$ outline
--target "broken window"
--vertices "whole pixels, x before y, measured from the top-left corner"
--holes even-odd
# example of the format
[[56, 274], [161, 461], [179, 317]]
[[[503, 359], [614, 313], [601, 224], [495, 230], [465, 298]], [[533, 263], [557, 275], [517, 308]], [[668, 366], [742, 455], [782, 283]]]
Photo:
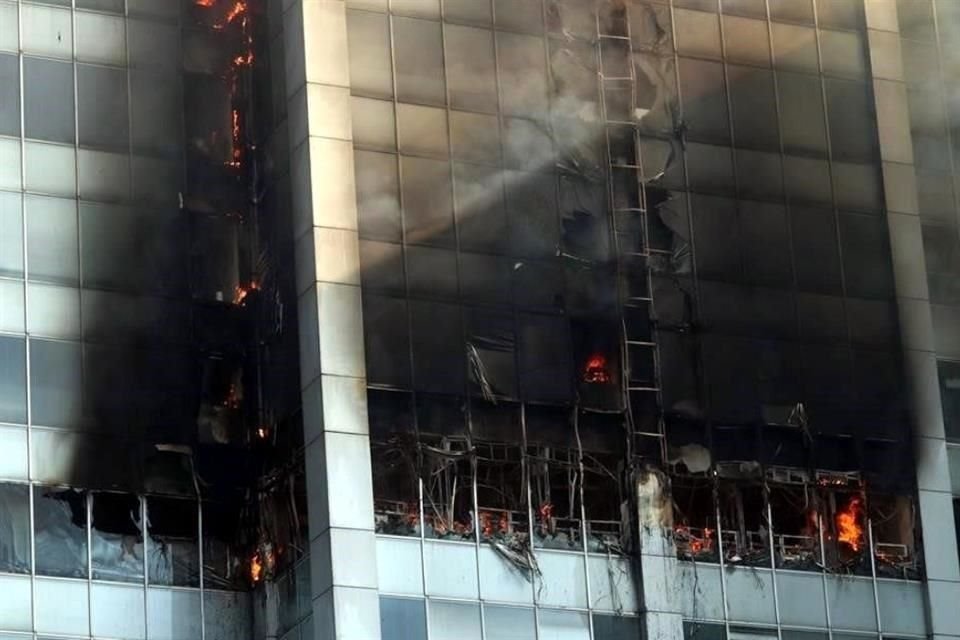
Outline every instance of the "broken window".
[[912, 497], [904, 495], [886, 494], [871, 492], [867, 497], [869, 504], [869, 517], [872, 528], [873, 544], [877, 576], [904, 579], [919, 579], [919, 569], [916, 552], [916, 509]]
[[[598, 420], [593, 429], [588, 428], [586, 423], [597, 416], [582, 415], [580, 421], [581, 435], [584, 442], [583, 461], [583, 485], [586, 539], [588, 551], [604, 553], [611, 551], [621, 553], [627, 552], [630, 522], [630, 510], [628, 497], [622, 489], [629, 484], [624, 482], [625, 460], [622, 454], [623, 439], [626, 432], [619, 419]], [[610, 446], [599, 450], [595, 437], [590, 439], [590, 446], [586, 444], [587, 432], [602, 430], [607, 432], [599, 436], [610, 441]]]
[[527, 456], [530, 478], [531, 506], [533, 510], [534, 547], [565, 549], [582, 549], [581, 532], [582, 518], [581, 499], [581, 453], [577, 446], [577, 438], [571, 410], [562, 408], [530, 405], [526, 407], [527, 447]]
[[[237, 553], [237, 549], [248, 547], [252, 541], [246, 539], [249, 535], [249, 526], [244, 527], [240, 517], [241, 509], [239, 504], [203, 502], [202, 507], [204, 575], [205, 587], [219, 589], [244, 589], [253, 581], [247, 571], [248, 557], [242, 557]], [[258, 507], [262, 509], [262, 498], [258, 503]], [[289, 497], [290, 493], [283, 491], [283, 495]]]
[[832, 570], [865, 575], [871, 575], [869, 553], [864, 553], [869, 545], [866, 528], [867, 524], [865, 499], [858, 486], [859, 482], [847, 474], [821, 475], [818, 479], [818, 484], [829, 489], [821, 488], [823, 512], [826, 516], [824, 525], [826, 566]]
[[34, 534], [36, 550], [36, 574], [53, 576], [84, 578], [88, 576], [87, 563], [87, 494], [79, 491], [67, 489], [63, 490], [39, 487], [34, 487]]
[[719, 481], [718, 486], [718, 496], [720, 503], [720, 526], [724, 548], [724, 561], [729, 564], [770, 567], [770, 527], [767, 518], [764, 489], [758, 478], [753, 483]]
[[456, 396], [436, 396], [421, 394], [417, 399], [416, 411], [419, 434], [420, 471], [423, 484], [424, 531], [426, 536], [447, 539], [473, 539], [475, 530], [474, 513], [474, 453], [466, 423], [464, 398]]
[[30, 517], [29, 486], [3, 483], [0, 487], [0, 571], [8, 573], [30, 573]]
[[822, 566], [819, 528], [821, 524], [818, 495], [809, 485], [809, 476], [804, 470], [774, 467], [767, 471], [768, 480], [777, 480], [768, 484], [768, 496], [773, 523], [775, 563], [778, 568], [801, 570], [819, 570]]
[[419, 460], [411, 395], [406, 393], [376, 390], [369, 390], [368, 395], [368, 406], [373, 479], [375, 527], [378, 534], [420, 536]]
[[170, 498], [150, 497], [147, 500], [147, 519], [149, 542], [147, 557], [148, 573], [148, 580], [151, 584], [174, 586], [199, 586], [198, 519], [198, 506], [196, 501]]
[[478, 523], [481, 539], [497, 546], [504, 543], [511, 551], [519, 551], [529, 547], [529, 519], [526, 476], [522, 445], [507, 443], [478, 443], [476, 447]]
[[671, 488], [673, 501], [674, 529], [673, 533], [678, 557], [682, 559], [715, 562], [719, 561], [719, 546], [713, 484], [709, 479], [673, 475]]
[[141, 503], [139, 498], [130, 494], [96, 493], [92, 495], [92, 516], [91, 551], [93, 578], [103, 580], [142, 583], [144, 567], [143, 554], [143, 535], [141, 517]]

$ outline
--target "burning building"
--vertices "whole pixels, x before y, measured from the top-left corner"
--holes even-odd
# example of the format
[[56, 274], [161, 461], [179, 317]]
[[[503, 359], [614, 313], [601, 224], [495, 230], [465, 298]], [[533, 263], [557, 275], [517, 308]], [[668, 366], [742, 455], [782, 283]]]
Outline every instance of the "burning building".
[[960, 303], [954, 143], [960, 12], [947, 0], [0, 0], [0, 594], [0, 637], [129, 640], [527, 638], [582, 640], [729, 638], [960, 637], [960, 617], [952, 605], [960, 584], [953, 497], [960, 488]]

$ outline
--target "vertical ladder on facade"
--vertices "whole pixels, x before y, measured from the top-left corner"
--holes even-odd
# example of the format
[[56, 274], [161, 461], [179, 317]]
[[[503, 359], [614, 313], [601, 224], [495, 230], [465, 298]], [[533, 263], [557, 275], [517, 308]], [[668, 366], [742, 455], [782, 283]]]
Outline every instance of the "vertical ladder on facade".
[[617, 263], [618, 290], [622, 319], [621, 329], [627, 409], [631, 428], [631, 454], [663, 460], [666, 454], [662, 412], [661, 365], [654, 309], [650, 256], [648, 212], [640, 151], [638, 123], [634, 116], [637, 99], [637, 85], [627, 1], [622, 3], [622, 14], [611, 14], [609, 23], [599, 7], [617, 5], [616, 0], [600, 0], [598, 4], [596, 37], [601, 113], [606, 145], [608, 194], [610, 204], [612, 241]]

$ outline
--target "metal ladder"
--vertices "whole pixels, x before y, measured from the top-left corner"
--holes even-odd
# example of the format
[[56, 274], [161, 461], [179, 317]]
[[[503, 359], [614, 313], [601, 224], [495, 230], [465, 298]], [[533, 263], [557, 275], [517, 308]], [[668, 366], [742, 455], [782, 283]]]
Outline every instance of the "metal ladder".
[[601, 113], [606, 144], [608, 196], [610, 207], [612, 240], [616, 257], [624, 368], [623, 383], [626, 395], [631, 455], [645, 457], [659, 453], [659, 462], [667, 459], [662, 409], [661, 366], [650, 263], [648, 211], [638, 128], [634, 115], [637, 85], [629, 17], [629, 2], [624, 2], [622, 15], [612, 28], [606, 28], [599, 9], [605, 2], [600, 0], [596, 17], [596, 42]]

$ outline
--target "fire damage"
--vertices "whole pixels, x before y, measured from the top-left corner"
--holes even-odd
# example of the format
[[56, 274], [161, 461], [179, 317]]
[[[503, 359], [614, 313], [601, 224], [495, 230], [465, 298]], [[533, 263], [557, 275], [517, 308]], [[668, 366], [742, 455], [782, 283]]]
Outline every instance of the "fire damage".
[[[90, 427], [88, 436], [39, 431], [35, 444], [45, 465], [36, 472], [52, 485], [81, 487], [85, 490], [37, 487], [34, 497], [37, 572], [46, 575], [85, 577], [88, 553], [95, 579], [142, 583], [145, 577], [153, 584], [245, 590], [278, 574], [306, 554], [306, 509], [296, 320], [286, 310], [295, 296], [292, 225], [286, 171], [286, 130], [273, 131], [283, 115], [270, 91], [278, 58], [267, 54], [267, 3], [255, 0], [179, 0], [179, 25], [157, 27], [158, 42], [171, 33], [170, 60], [131, 60], [155, 75], [157, 114], [176, 124], [158, 144], [134, 143], [158, 168], [150, 180], [163, 190], [143, 207], [152, 214], [96, 257], [110, 268], [92, 272], [105, 290], [102, 305], [84, 303], [86, 368], [78, 424]], [[28, 531], [0, 524], [0, 570], [20, 572], [29, 567]], [[0, 522], [30, 524], [28, 495], [0, 487]], [[73, 393], [66, 382], [59, 382], [62, 393]]]
[[[549, 186], [535, 206], [557, 206], [559, 235], [553, 254], [531, 242], [514, 251], [514, 283], [528, 299], [501, 316], [464, 311], [462, 336], [430, 334], [441, 346], [424, 344], [418, 337], [433, 314], [404, 313], [420, 303], [388, 305], [372, 294], [365, 301], [371, 447], [377, 533], [489, 544], [531, 580], [538, 574], [534, 549], [584, 549], [596, 553], [637, 553], [637, 527], [658, 530], [671, 539], [681, 560], [739, 566], [821, 571], [916, 580], [921, 574], [910, 447], [909, 425], [901, 393], [840, 395], [829, 383], [830, 360], [810, 363], [794, 345], [761, 336], [745, 351], [715, 349], [725, 330], [703, 316], [692, 227], [692, 196], [684, 191], [689, 127], [681, 108], [669, 8], [656, 3], [608, 1], [596, 3], [554, 0], [547, 3], [549, 106], [535, 127], [541, 142], [532, 146], [529, 132], [520, 137]], [[756, 360], [761, 371], [745, 371], [743, 362]], [[525, 272], [555, 275], [524, 281]], [[541, 316], [524, 313], [534, 303]], [[443, 317], [456, 327], [458, 314]]]

